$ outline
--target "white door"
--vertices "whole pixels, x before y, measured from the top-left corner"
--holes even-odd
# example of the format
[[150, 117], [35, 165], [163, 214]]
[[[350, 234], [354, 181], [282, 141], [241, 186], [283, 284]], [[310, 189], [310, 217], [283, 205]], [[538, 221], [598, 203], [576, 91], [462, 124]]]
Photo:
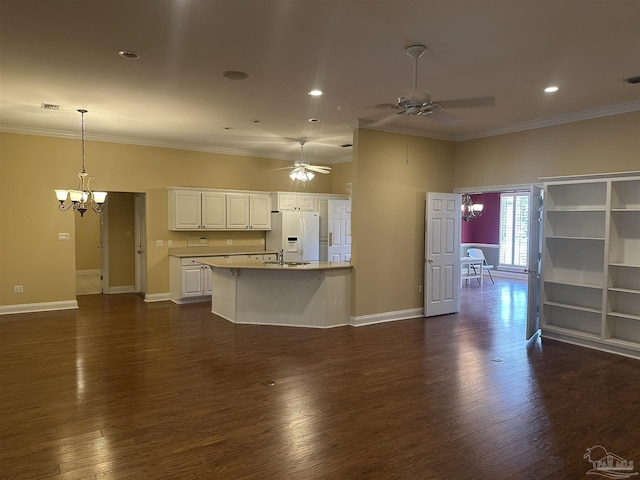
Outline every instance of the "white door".
[[460, 270], [461, 195], [455, 194], [428, 192], [426, 201], [425, 228], [424, 298], [424, 317], [458, 312], [460, 308]]
[[349, 261], [351, 257], [351, 200], [328, 200], [328, 249], [327, 260], [335, 262]]
[[541, 276], [542, 226], [542, 219], [543, 205], [542, 190], [540, 187], [532, 186], [529, 196], [528, 266], [525, 270], [528, 274], [528, 302], [527, 319], [526, 340], [531, 338], [539, 331], [539, 314], [540, 302]]

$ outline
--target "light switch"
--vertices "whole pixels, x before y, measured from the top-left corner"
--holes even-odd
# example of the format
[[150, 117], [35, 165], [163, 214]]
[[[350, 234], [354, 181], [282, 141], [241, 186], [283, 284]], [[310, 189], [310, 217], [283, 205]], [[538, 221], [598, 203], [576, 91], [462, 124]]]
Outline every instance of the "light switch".
[[58, 240], [62, 241], [66, 241], [70, 240], [70, 233], [58, 233]]

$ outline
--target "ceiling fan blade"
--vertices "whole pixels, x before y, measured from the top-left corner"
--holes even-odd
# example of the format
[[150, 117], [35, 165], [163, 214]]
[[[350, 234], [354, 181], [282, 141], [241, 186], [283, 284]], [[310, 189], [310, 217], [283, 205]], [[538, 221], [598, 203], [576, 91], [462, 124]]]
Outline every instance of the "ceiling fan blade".
[[271, 169], [274, 171], [283, 170], [292, 170], [298, 167], [291, 166], [287, 166], [289, 167], [283, 167]]
[[310, 165], [305, 167], [306, 169], [317, 173], [326, 174], [330, 173], [331, 169], [330, 167], [318, 166]]
[[475, 97], [463, 99], [442, 100], [434, 101], [432, 102], [438, 104], [443, 108], [449, 109], [454, 108], [467, 108], [486, 107], [490, 107], [495, 106], [496, 102], [494, 96], [487, 96], [483, 97]]
[[426, 116], [429, 118], [443, 125], [448, 126], [455, 125], [462, 122], [461, 118], [455, 115], [445, 111], [441, 110], [435, 110], [433, 114]]

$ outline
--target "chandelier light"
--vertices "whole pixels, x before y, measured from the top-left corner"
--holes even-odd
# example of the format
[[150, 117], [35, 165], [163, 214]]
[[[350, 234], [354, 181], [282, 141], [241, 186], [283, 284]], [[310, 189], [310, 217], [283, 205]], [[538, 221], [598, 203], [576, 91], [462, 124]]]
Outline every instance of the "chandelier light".
[[71, 209], [76, 212], [80, 213], [81, 218], [90, 207], [95, 213], [101, 213], [103, 205], [106, 199], [107, 192], [93, 192], [90, 188], [90, 182], [94, 177], [87, 174], [85, 169], [84, 126], [84, 115], [88, 111], [83, 109], [78, 109], [82, 117], [81, 146], [82, 144], [82, 170], [77, 175], [79, 179], [78, 190], [65, 190], [61, 189], [55, 190], [56, 196], [59, 202], [59, 208], [62, 212]]
[[467, 221], [478, 217], [482, 215], [483, 208], [483, 204], [474, 204], [469, 194], [463, 194], [462, 197], [461, 212], [462, 210], [462, 220]]

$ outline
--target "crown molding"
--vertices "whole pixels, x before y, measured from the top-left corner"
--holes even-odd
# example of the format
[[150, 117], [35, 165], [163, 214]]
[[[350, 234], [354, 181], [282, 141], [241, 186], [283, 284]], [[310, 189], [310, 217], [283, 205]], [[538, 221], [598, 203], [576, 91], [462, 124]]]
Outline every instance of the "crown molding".
[[401, 127], [387, 126], [380, 127], [374, 126], [376, 122], [368, 120], [358, 119], [348, 123], [352, 129], [366, 129], [404, 135], [409, 135], [419, 137], [430, 138], [440, 140], [456, 141], [456, 136], [452, 134], [448, 134], [444, 133], [418, 129]]
[[[85, 139], [102, 142], [144, 146], [210, 153], [215, 153], [238, 156], [246, 156], [288, 161], [295, 161], [299, 156], [297, 153], [292, 155], [274, 154], [246, 150], [221, 147], [165, 142], [154, 140], [136, 138], [112, 136], [96, 134], [89, 134], [85, 133]], [[13, 126], [0, 124], [0, 132], [7, 133], [42, 136], [70, 139], [81, 139], [81, 134], [74, 132]], [[338, 157], [330, 162], [322, 161], [317, 163], [326, 164], [340, 163], [351, 161], [351, 157]]]
[[640, 110], [640, 101], [635, 101], [626, 103], [571, 113], [524, 122], [512, 125], [508, 127], [480, 132], [456, 135], [455, 141], [462, 141], [506, 134], [535, 129], [587, 120], [602, 117], [628, 113]]

